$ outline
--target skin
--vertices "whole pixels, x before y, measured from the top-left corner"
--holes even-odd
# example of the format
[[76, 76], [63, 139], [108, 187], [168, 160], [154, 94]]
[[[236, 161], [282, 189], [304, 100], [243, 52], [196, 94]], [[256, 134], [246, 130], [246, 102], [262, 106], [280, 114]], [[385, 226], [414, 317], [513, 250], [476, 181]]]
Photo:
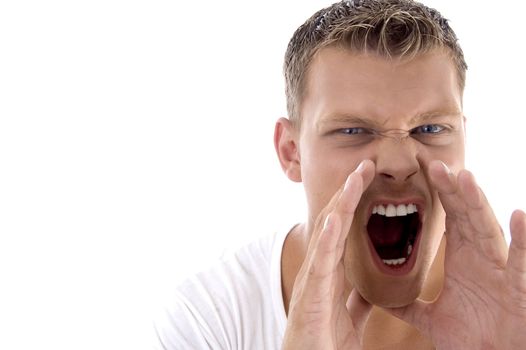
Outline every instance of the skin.
[[[331, 47], [320, 50], [309, 68], [306, 93], [301, 104], [302, 128], [296, 128], [285, 118], [276, 123], [275, 143], [282, 168], [290, 179], [304, 184], [308, 206], [308, 220], [294, 229], [286, 240], [282, 257], [282, 275], [284, 302], [289, 317], [283, 345], [284, 349], [335, 349], [390, 348], [419, 349], [433, 347], [440, 349], [462, 348], [517, 349], [526, 342], [526, 254], [526, 214], [520, 211], [514, 212], [511, 222], [512, 241], [509, 250], [490, 206], [470, 173], [464, 169], [464, 119], [462, 113], [462, 95], [453, 64], [446, 53], [437, 50], [410, 60], [392, 60], [364, 54], [356, 54], [340, 48]], [[423, 215], [423, 229], [415, 264], [410, 272], [402, 276], [393, 276], [380, 272], [372, 260], [365, 229], [372, 204], [400, 199], [420, 203]], [[412, 139], [399, 141], [391, 138], [378, 138], [364, 145], [350, 146], [347, 135], [334, 131], [363, 126], [364, 120], [367, 125], [380, 129], [411, 129], [428, 124], [444, 124], [455, 130], [446, 146], [431, 146]], [[448, 241], [447, 248], [442, 243], [445, 231]], [[392, 317], [403, 319], [414, 329]]]

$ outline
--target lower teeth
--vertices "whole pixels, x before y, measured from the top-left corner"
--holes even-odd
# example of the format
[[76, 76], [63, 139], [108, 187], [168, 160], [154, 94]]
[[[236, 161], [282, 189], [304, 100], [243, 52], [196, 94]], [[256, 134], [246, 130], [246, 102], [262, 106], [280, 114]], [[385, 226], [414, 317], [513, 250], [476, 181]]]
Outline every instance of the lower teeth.
[[398, 259], [387, 259], [383, 260], [384, 263], [388, 265], [400, 265], [406, 262], [406, 258], [400, 258]]
[[404, 264], [411, 253], [413, 248], [411, 244], [409, 244], [407, 250], [407, 257], [404, 257], [396, 259], [383, 259], [384, 264], [389, 265], [399, 265]]

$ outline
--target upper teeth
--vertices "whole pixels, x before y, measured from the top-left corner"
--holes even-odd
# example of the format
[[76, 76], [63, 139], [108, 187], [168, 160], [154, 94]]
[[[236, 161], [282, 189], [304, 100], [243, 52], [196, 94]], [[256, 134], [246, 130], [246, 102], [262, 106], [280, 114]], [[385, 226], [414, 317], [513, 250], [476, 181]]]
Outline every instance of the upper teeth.
[[412, 214], [418, 211], [416, 205], [411, 203], [412, 204], [401, 204], [397, 205], [389, 204], [386, 206], [382, 205], [378, 205], [374, 207], [372, 213], [389, 217], [401, 216], [405, 216], [409, 214]]

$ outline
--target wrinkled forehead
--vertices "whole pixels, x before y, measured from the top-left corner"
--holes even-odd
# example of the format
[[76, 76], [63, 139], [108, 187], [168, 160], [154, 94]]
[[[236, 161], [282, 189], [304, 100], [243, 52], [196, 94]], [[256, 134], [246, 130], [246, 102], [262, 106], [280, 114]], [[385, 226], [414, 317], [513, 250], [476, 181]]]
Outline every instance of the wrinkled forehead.
[[363, 53], [357, 54], [339, 47], [328, 47], [319, 51], [313, 59], [308, 71], [305, 92], [300, 111], [304, 122], [318, 122], [332, 116], [352, 115], [377, 120], [381, 125], [391, 116], [403, 116], [411, 120], [419, 116], [426, 117], [437, 114], [461, 115], [462, 109], [462, 94], [454, 64], [447, 52], [436, 50], [407, 59], [387, 58], [372, 54]]

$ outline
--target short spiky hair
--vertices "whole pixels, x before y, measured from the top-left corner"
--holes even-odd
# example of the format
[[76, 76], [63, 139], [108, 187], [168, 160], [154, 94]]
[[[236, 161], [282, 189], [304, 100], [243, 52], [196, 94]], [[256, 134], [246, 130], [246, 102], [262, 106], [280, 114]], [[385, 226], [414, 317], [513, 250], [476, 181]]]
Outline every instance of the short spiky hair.
[[464, 88], [467, 65], [455, 34], [444, 17], [437, 11], [412, 0], [346, 0], [334, 4], [317, 12], [297, 29], [290, 41], [285, 55], [284, 70], [286, 87], [287, 109], [289, 117], [295, 125], [301, 125], [300, 105], [305, 94], [307, 73], [313, 57], [321, 48], [337, 45], [361, 53], [371, 53], [388, 58], [411, 58], [437, 48], [446, 48], [456, 66], [461, 90]]

